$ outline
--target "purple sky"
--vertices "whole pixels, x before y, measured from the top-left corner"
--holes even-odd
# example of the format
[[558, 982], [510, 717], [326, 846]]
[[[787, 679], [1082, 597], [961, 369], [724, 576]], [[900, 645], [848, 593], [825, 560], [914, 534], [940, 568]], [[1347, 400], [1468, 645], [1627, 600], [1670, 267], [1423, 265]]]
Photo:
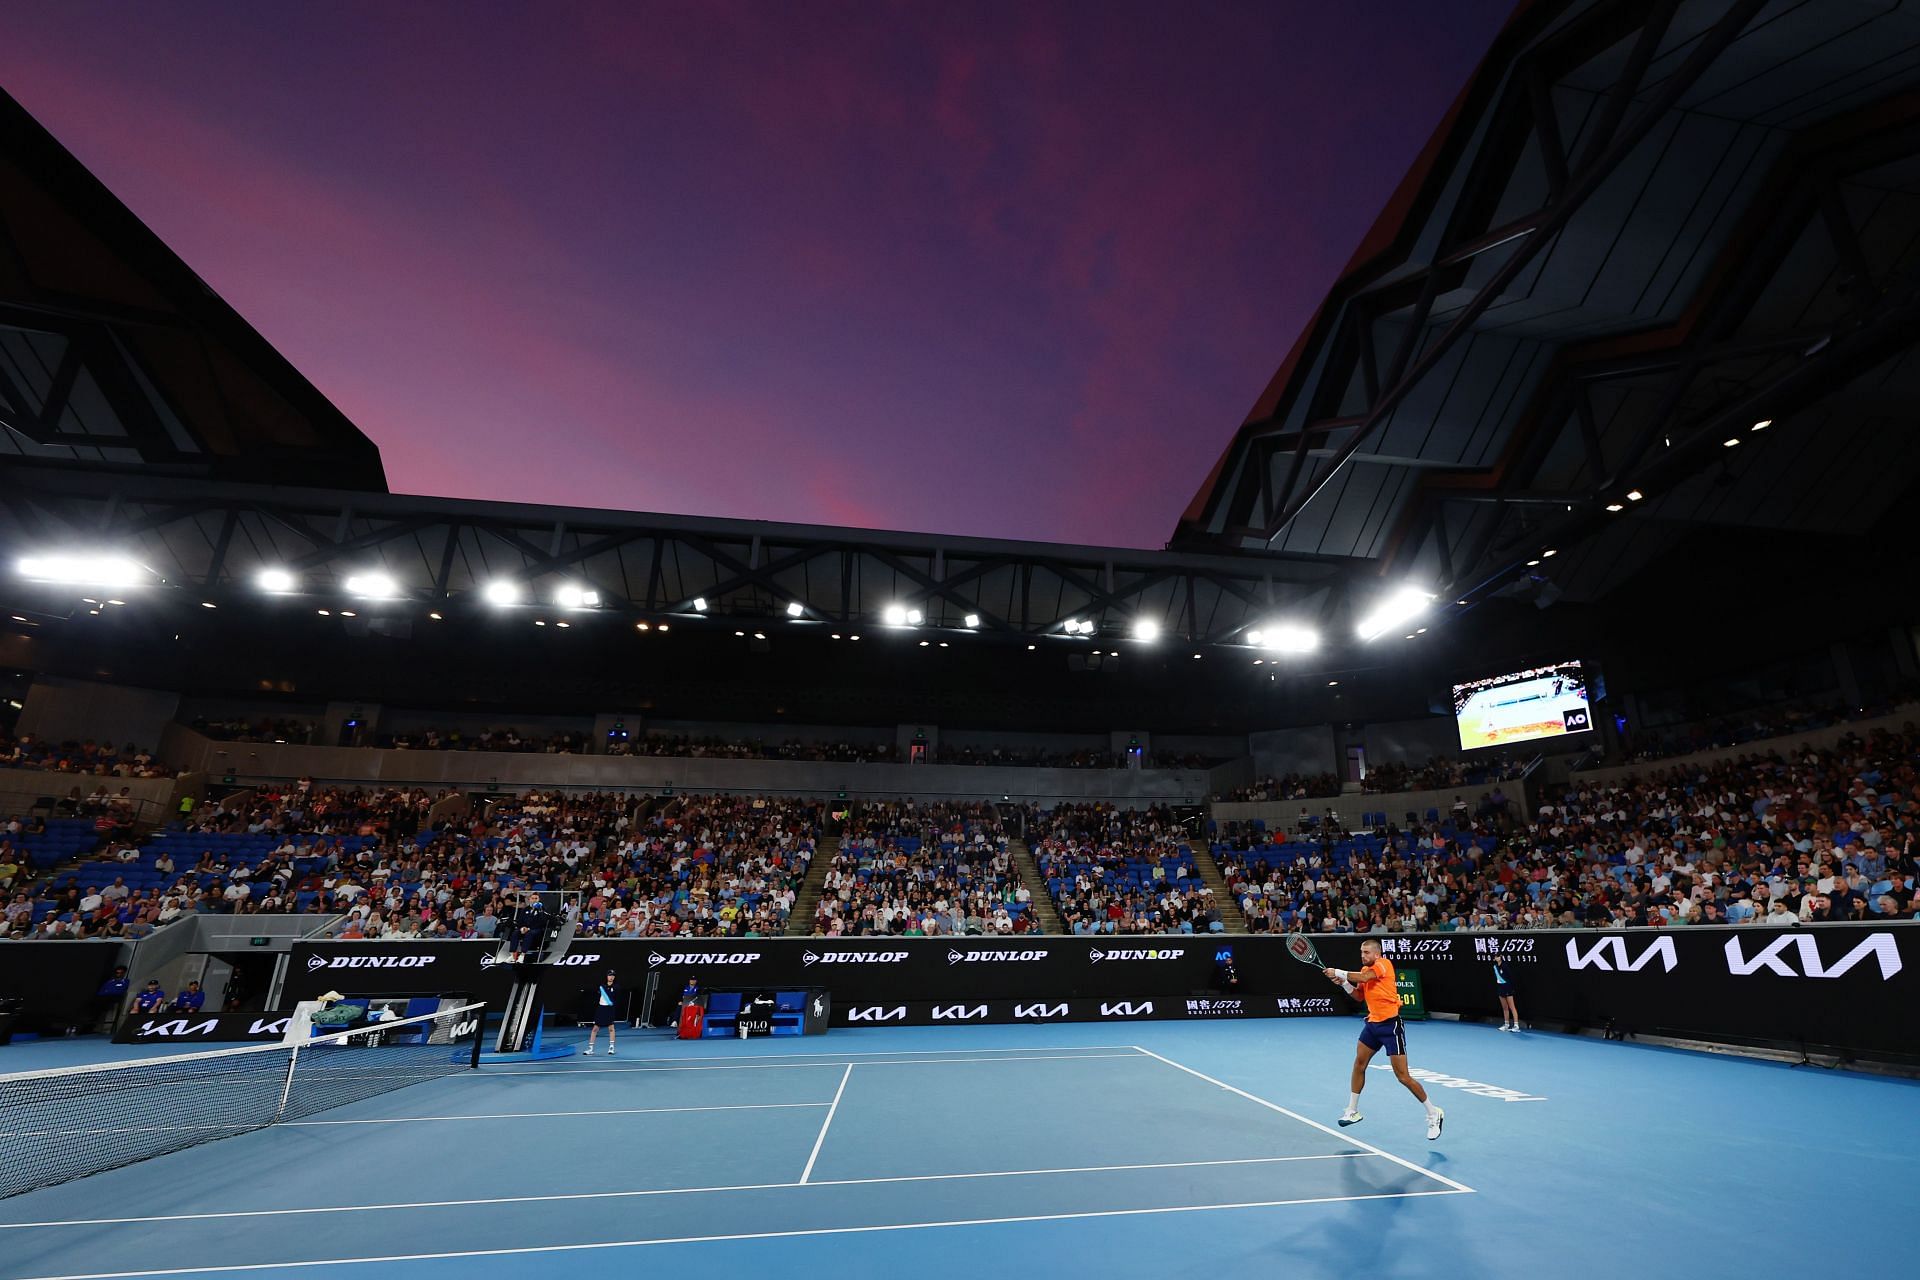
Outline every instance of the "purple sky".
[[395, 491], [1051, 540], [1157, 547], [1506, 17], [1511, 0], [1221, 4], [508, 4], [142, 5], [64, 2], [10, 8], [0, 82], [379, 444]]

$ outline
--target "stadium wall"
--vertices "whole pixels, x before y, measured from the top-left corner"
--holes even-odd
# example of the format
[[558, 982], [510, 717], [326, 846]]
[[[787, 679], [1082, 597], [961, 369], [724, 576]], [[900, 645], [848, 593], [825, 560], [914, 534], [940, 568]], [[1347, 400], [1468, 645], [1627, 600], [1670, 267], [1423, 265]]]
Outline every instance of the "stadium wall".
[[180, 698], [174, 693], [135, 687], [41, 676], [32, 684], [16, 723], [15, 732], [57, 743], [88, 740], [120, 746], [130, 743], [149, 750], [160, 740], [164, 727], [176, 716]]
[[1465, 799], [1471, 808], [1478, 806], [1479, 798], [1498, 787], [1509, 800], [1509, 810], [1518, 820], [1531, 813], [1526, 780], [1516, 779], [1444, 789], [1394, 793], [1347, 793], [1334, 797], [1258, 802], [1214, 802], [1209, 808], [1215, 821], [1263, 821], [1269, 831], [1294, 831], [1302, 811], [1321, 819], [1331, 810], [1348, 829], [1357, 830], [1367, 825], [1361, 820], [1366, 813], [1385, 812], [1391, 823], [1404, 826], [1407, 812], [1414, 812], [1424, 821], [1430, 809], [1449, 814], [1456, 796]]
[[[636, 992], [653, 972], [661, 975], [652, 1021], [663, 1024], [689, 975], [708, 988], [828, 989], [836, 1026], [1246, 1018], [1352, 1013], [1358, 1008], [1308, 966], [1292, 961], [1278, 936], [1166, 936], [979, 938], [586, 939], [575, 941], [563, 963], [544, 967], [542, 989], [549, 1013], [583, 1016], [592, 987], [610, 967]], [[1384, 936], [1394, 965], [1419, 974], [1428, 1010], [1491, 1019], [1497, 1012], [1492, 964], [1503, 961], [1528, 1021], [1730, 1043], [1819, 1047], [1858, 1057], [1895, 1058], [1920, 1056], [1920, 1020], [1888, 1014], [1920, 999], [1920, 925], [1893, 922], [1778, 929], [1759, 927]], [[512, 982], [512, 966], [493, 963], [495, 943], [316, 942], [294, 946], [286, 996], [288, 1003], [334, 989], [350, 995], [473, 993], [499, 1006]], [[1359, 936], [1319, 936], [1315, 942], [1328, 964], [1359, 966]], [[1231, 956], [1239, 981], [1231, 991], [1221, 985], [1221, 962]]]
[[1098, 800], [1129, 806], [1203, 803], [1208, 795], [1207, 770], [1113, 770], [655, 757], [346, 748], [217, 741], [174, 723], [162, 736], [162, 754], [173, 767], [203, 771], [208, 777], [252, 784], [310, 776], [315, 781], [505, 791], [543, 787], [630, 791], [745, 792], [832, 798], [843, 792], [851, 797], [980, 798], [1044, 804]]
[[1847, 735], [1856, 734], [1864, 737], [1877, 729], [1899, 730], [1904, 726], [1920, 722], [1920, 703], [1908, 703], [1884, 715], [1847, 722], [1792, 735], [1756, 740], [1730, 747], [1711, 749], [1679, 756], [1575, 772], [1570, 780], [1574, 785], [1618, 783], [1630, 778], [1672, 768], [1716, 763], [1777, 752], [1783, 755], [1806, 749], [1822, 750], [1831, 748]]

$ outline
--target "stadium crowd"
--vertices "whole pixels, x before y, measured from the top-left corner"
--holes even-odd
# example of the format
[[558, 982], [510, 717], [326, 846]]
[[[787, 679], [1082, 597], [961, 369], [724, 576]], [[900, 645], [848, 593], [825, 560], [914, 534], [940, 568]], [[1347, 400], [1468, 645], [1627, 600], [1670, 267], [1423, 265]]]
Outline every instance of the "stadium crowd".
[[1252, 929], [1261, 930], [1374, 931], [1782, 923], [1909, 917], [1915, 915], [1915, 876], [1920, 873], [1920, 736], [1910, 725], [1900, 732], [1850, 735], [1832, 748], [1657, 770], [1614, 785], [1579, 785], [1505, 831], [1485, 814], [1372, 837], [1337, 831], [1319, 839], [1240, 851], [1223, 845], [1216, 856]]
[[1211, 891], [1200, 881], [1180, 823], [1169, 809], [1121, 810], [1109, 804], [1063, 805], [1028, 823], [1030, 846], [1066, 930], [1078, 934], [1121, 934], [1219, 932], [1226, 928]]
[[580, 933], [634, 936], [763, 934], [780, 931], [811, 857], [822, 817], [818, 803], [697, 795], [659, 802], [622, 794], [527, 793], [473, 814], [460, 802], [435, 821], [438, 804], [456, 797], [417, 789], [332, 789], [305, 783], [255, 794], [245, 803], [206, 809], [139, 845], [115, 842], [95, 862], [44, 878], [37, 894], [18, 889], [6, 907], [6, 936], [42, 938], [140, 937], [184, 914], [341, 914], [332, 934], [342, 938], [494, 938], [527, 890], [568, 890], [578, 903]]
[[91, 739], [53, 743], [28, 733], [10, 737], [0, 734], [0, 766], [110, 777], [150, 778], [170, 776], [167, 768], [149, 752], [130, 743], [117, 750], [111, 742], [101, 743]]
[[1264, 802], [1299, 799], [1336, 797], [1342, 792], [1339, 778], [1331, 772], [1310, 775], [1293, 773], [1262, 778], [1247, 786], [1214, 795], [1215, 801], [1248, 802]]
[[834, 857], [825, 874], [813, 925], [816, 936], [881, 935], [913, 936], [1023, 934], [1036, 927], [1030, 908], [1030, 894], [1013, 870], [1006, 828], [991, 803], [933, 805], [885, 802], [866, 805], [848, 816]]

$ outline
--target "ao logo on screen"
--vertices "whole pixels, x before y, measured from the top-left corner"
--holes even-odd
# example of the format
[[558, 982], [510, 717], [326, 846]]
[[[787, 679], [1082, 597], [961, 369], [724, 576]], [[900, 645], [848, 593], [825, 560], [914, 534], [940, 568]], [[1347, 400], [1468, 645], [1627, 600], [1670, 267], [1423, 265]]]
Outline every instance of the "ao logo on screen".
[[1591, 728], [1590, 710], [1583, 708], [1567, 709], [1563, 714], [1564, 730], [1569, 733], [1587, 730]]

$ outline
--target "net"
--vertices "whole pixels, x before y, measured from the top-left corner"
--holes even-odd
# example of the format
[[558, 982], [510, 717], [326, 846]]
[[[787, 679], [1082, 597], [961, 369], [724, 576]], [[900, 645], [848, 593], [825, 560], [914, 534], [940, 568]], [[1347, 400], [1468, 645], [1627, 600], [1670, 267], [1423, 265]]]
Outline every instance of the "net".
[[471, 1004], [320, 1036], [295, 1044], [266, 1044], [87, 1067], [65, 1068], [0, 1076], [0, 1198], [308, 1116], [473, 1068], [478, 1062], [483, 1005]]

